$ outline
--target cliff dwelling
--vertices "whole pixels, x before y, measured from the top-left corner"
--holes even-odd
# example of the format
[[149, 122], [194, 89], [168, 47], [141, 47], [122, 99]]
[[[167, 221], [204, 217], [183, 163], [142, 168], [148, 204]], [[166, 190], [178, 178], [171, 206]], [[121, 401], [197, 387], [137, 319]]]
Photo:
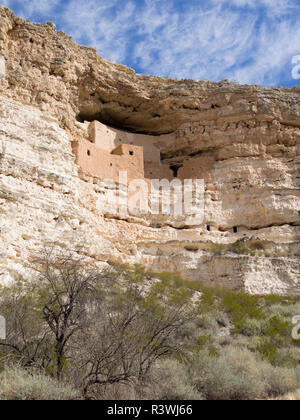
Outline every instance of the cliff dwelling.
[[164, 178], [172, 180], [173, 176], [173, 171], [166, 165], [162, 165], [160, 155], [160, 150], [153, 144], [157, 138], [153, 136], [131, 133], [111, 128], [97, 121], [93, 121], [90, 125], [89, 134], [91, 135], [89, 140], [81, 140], [73, 145], [73, 149], [76, 156], [76, 162], [79, 166], [84, 174], [101, 179], [109, 179], [118, 182], [119, 178], [119, 172], [127, 169], [128, 180], [137, 179]]
[[108, 179], [118, 182], [119, 178], [119, 172], [126, 170], [129, 181], [133, 179], [164, 179], [171, 180], [175, 178], [183, 179], [205, 179], [207, 172], [214, 164], [214, 159], [206, 157], [198, 157], [187, 159], [181, 164], [163, 164], [161, 161], [161, 154], [160, 150], [156, 145], [158, 136], [154, 136], [134, 133], [124, 131], [110, 127], [98, 121], [94, 121], [90, 123], [89, 132], [89, 140], [83, 139], [73, 144], [73, 150], [76, 156], [76, 164], [80, 167], [82, 174], [101, 179]]

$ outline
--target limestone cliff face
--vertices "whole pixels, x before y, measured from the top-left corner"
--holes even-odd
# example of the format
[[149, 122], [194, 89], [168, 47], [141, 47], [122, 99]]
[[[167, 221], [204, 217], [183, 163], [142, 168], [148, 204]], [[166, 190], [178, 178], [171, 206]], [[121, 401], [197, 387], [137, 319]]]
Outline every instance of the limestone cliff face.
[[[225, 81], [218, 83], [173, 80], [136, 74], [129, 68], [109, 62], [99, 57], [94, 49], [79, 46], [49, 23], [43, 25], [22, 21], [8, 9], [0, 7], [0, 280], [15, 278], [18, 273], [26, 275], [25, 263], [44, 241], [57, 241], [63, 247], [84, 246], [90, 257], [99, 261], [124, 261], [144, 264], [155, 270], [175, 271], [195, 280], [237, 288], [243, 287], [254, 293], [300, 291], [300, 87], [275, 89], [256, 86], [243, 86]], [[92, 177], [83, 177], [73, 155], [72, 143], [88, 138], [90, 123], [95, 119], [112, 127], [155, 137], [155, 147], [160, 150], [162, 165], [179, 167], [181, 177], [191, 178], [194, 170], [205, 179], [205, 219], [202, 225], [191, 227], [182, 224], [178, 227], [169, 219], [152, 221], [144, 217], [116, 218], [107, 211], [102, 213], [96, 205], [104, 190]]]

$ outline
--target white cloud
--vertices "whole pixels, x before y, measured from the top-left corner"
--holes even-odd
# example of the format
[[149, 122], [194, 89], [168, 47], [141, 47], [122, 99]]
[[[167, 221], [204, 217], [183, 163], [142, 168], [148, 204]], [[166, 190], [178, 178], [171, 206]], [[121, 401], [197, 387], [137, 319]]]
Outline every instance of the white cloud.
[[[225, 2], [221, 1], [215, 2], [214, 8], [204, 11], [201, 7], [188, 10], [183, 16], [173, 10], [168, 16], [163, 19], [169, 22], [161, 31], [158, 36], [155, 31], [147, 31], [147, 37], [136, 45], [134, 58], [140, 62], [147, 72], [182, 78], [186, 77], [219, 80], [224, 77], [244, 83], [258, 83], [275, 84], [280, 83], [280, 78], [285, 67], [292, 55], [300, 52], [300, 18], [299, 14], [287, 20], [282, 20], [275, 18], [275, 9], [278, 14], [283, 2], [279, 0], [272, 2], [273, 16], [267, 17], [253, 8], [255, 2], [251, 0], [233, 0], [235, 6], [252, 6], [246, 12], [230, 7], [224, 7]], [[260, 0], [260, 3], [269, 6], [272, 1], [266, 0]], [[289, 7], [296, 6], [289, 2]]]
[[253, 9], [264, 8], [266, 13], [273, 16], [290, 13], [294, 9], [299, 7], [297, 0], [229, 0], [231, 1], [225, 0], [213, 0], [214, 4], [238, 7], [243, 8], [251, 8]]
[[18, 15], [25, 19], [31, 19], [35, 15], [39, 14], [42, 15], [47, 16], [57, 4], [59, 4], [60, 0], [6, 0], [2, 0], [2, 4], [3, 4], [7, 7], [11, 8], [14, 10], [18, 9]]
[[290, 64], [293, 55], [300, 51], [300, 47], [299, 43], [300, 37], [300, 24], [291, 24], [287, 22], [282, 22], [276, 26], [276, 31], [271, 32], [267, 24], [263, 25], [257, 35], [256, 49], [252, 52], [253, 60], [252, 64], [245, 67], [237, 69], [233, 75], [234, 78], [242, 83], [276, 84], [280, 84], [280, 80], [284, 71], [288, 73], [284, 76], [291, 76], [292, 66], [286, 68], [286, 64]]
[[178, 8], [179, 0], [86, 0], [82, 2], [75, 0], [5, 0], [6, 4], [16, 10], [16, 5], [23, 16], [31, 19], [38, 14], [48, 20], [53, 20], [78, 42], [97, 47], [99, 54], [108, 59], [127, 64], [148, 73], [171, 77], [220, 80], [224, 77], [244, 83], [278, 84], [284, 71], [291, 72], [291, 68], [286, 68], [293, 55], [300, 54], [300, 5], [298, 0], [217, 0], [181, 3], [182, 7]]
[[[134, 17], [135, 6], [133, 2], [127, 1], [124, 7], [120, 8], [117, 0], [102, 1], [86, 0], [83, 4], [77, 0], [71, 0], [64, 10], [61, 18], [64, 23], [64, 30], [76, 40], [79, 42], [84, 42], [98, 48], [99, 54], [113, 61], [123, 62], [126, 58], [126, 52], [131, 39], [126, 33], [131, 26], [131, 22]], [[114, 16], [116, 6], [119, 12]]]

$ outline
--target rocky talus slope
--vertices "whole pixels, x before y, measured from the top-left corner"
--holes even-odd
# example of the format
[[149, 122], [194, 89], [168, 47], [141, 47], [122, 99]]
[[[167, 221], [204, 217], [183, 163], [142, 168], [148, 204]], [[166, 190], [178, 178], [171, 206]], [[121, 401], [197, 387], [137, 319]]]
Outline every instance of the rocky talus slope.
[[[8, 8], [0, 7], [0, 282], [27, 274], [26, 263], [44, 242], [55, 241], [63, 247], [84, 246], [88, 255], [100, 263], [119, 261], [144, 264], [154, 270], [179, 272], [186, 277], [213, 285], [220, 284], [234, 288], [245, 288], [253, 293], [280, 293], [300, 290], [300, 87], [276, 89], [230, 83], [226, 80], [216, 83], [187, 80], [177, 80], [139, 75], [127, 67], [109, 62], [98, 56], [95, 49], [79, 46], [51, 23], [35, 24], [19, 19]], [[98, 211], [97, 202], [103, 193], [94, 179], [81, 177], [72, 150], [72, 143], [88, 136], [89, 124], [93, 119], [119, 129], [156, 136], [163, 164], [179, 167], [190, 157], [203, 169], [201, 173], [205, 182], [205, 221], [199, 226], [174, 226], [167, 219], [156, 223], [144, 217], [120, 218]]]

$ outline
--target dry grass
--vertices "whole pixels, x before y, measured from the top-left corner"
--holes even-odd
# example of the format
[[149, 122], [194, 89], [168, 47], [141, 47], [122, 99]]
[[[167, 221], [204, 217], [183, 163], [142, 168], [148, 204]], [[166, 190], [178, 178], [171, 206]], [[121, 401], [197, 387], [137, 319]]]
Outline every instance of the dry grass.
[[300, 389], [294, 392], [290, 393], [289, 393], [277, 399], [277, 400], [281, 400], [288, 401], [288, 400], [293, 401], [300, 401]]
[[78, 400], [82, 399], [78, 391], [74, 390], [70, 385], [59, 383], [57, 381], [34, 370], [25, 370], [18, 367], [13, 367], [11, 368], [6, 368], [0, 375], [0, 400], [46, 400]]

